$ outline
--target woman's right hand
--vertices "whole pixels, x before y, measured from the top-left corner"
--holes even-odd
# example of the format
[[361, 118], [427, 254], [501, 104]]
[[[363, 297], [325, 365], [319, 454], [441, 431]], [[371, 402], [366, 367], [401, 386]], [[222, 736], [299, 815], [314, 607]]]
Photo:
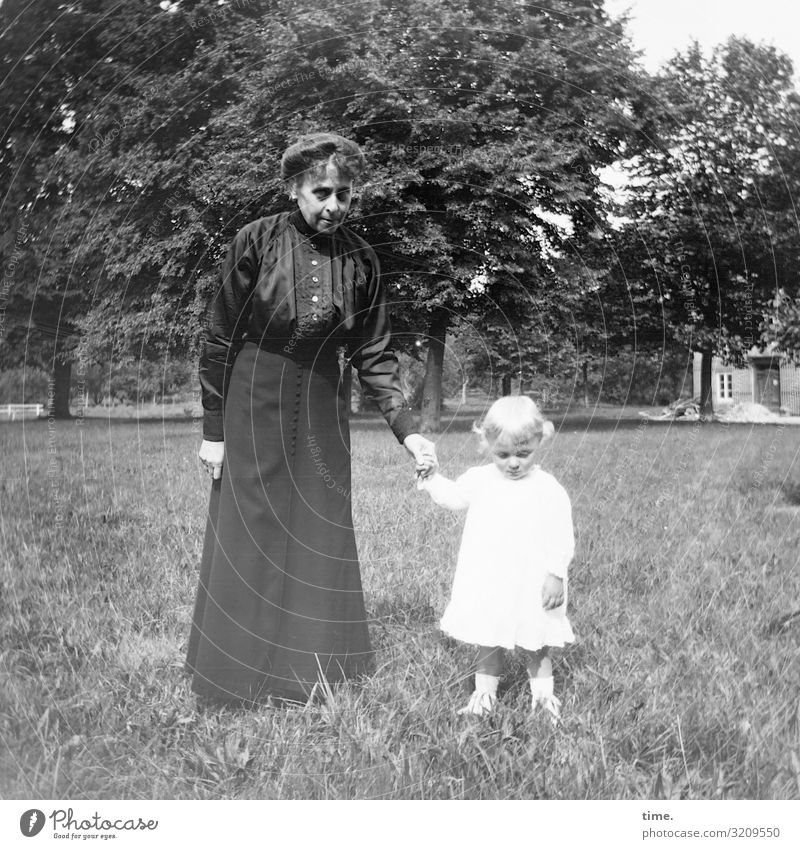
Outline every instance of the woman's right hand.
[[224, 460], [224, 441], [210, 441], [203, 439], [199, 453], [199, 458], [203, 464], [212, 474], [212, 479], [216, 480], [220, 478], [222, 474], [222, 468]]
[[438, 463], [435, 444], [417, 433], [413, 433], [405, 437], [403, 444], [408, 452], [415, 458], [416, 464], [416, 474], [418, 477], [427, 478], [438, 469]]

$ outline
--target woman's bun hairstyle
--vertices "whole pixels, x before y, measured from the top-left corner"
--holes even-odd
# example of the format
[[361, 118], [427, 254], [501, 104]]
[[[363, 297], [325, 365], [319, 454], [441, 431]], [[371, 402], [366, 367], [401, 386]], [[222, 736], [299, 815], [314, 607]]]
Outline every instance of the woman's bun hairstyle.
[[281, 161], [281, 177], [287, 181], [302, 181], [305, 177], [331, 162], [347, 179], [354, 180], [361, 175], [365, 167], [365, 159], [360, 147], [354, 142], [334, 133], [315, 133], [302, 136], [284, 152]]

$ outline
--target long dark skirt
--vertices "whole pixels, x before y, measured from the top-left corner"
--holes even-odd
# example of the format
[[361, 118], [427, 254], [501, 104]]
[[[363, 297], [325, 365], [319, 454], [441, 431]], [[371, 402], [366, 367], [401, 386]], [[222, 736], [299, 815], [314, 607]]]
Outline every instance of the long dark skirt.
[[238, 355], [233, 370], [224, 413], [225, 459], [222, 477], [212, 488], [199, 583], [186, 665], [193, 674], [193, 690], [204, 696], [240, 702], [256, 702], [268, 695], [306, 699], [317, 684], [338, 682], [371, 671], [372, 661], [352, 519], [350, 490], [349, 383], [345, 391], [334, 351], [313, 360], [269, 352], [247, 343]]

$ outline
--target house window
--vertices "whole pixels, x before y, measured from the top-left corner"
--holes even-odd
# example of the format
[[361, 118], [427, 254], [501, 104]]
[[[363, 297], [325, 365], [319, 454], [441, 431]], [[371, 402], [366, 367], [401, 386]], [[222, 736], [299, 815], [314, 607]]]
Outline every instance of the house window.
[[732, 373], [717, 373], [717, 396], [719, 400], [732, 400], [733, 395], [732, 388]]

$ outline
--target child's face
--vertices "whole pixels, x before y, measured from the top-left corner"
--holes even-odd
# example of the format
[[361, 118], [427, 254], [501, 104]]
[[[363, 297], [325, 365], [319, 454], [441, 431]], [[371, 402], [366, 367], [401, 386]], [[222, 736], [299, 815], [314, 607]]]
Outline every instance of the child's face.
[[504, 476], [510, 479], [519, 479], [525, 477], [533, 468], [535, 464], [535, 451], [540, 441], [540, 437], [536, 436], [526, 439], [513, 439], [506, 436], [501, 436], [491, 444], [491, 456], [494, 463]]

